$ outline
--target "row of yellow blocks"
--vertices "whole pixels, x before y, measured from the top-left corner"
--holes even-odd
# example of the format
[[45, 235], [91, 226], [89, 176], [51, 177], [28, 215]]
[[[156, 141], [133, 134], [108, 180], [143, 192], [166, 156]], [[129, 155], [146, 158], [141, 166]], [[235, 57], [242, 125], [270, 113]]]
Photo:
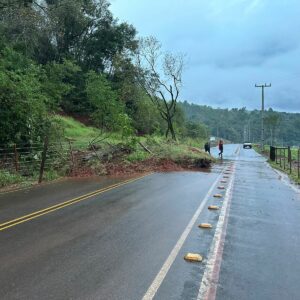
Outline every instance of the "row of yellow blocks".
[[[185, 260], [193, 262], [202, 262], [203, 258], [200, 254], [194, 253], [187, 253], [184, 258]], [[231, 174], [232, 169], [227, 169], [224, 174], [226, 174], [222, 177], [224, 178], [222, 181], [221, 179], [221, 183], [227, 183], [227, 181], [225, 179], [227, 179], [231, 176], [227, 176]], [[198, 225], [199, 228], [208, 229], [212, 229], [213, 226], [211, 224], [207, 223], [200, 223], [202, 224]], [[220, 207], [215, 205], [212, 205], [208, 206], [208, 209], [213, 210], [218, 210], [219, 208]], [[215, 194], [214, 197], [217, 198], [221, 198], [223, 197], [222, 194]], [[226, 188], [223, 186], [218, 186], [218, 189], [223, 190]]]

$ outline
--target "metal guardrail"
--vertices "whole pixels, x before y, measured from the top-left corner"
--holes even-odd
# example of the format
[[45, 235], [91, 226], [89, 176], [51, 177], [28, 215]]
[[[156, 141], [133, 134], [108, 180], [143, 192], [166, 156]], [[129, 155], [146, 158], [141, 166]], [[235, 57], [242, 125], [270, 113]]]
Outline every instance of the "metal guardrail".
[[[270, 160], [276, 162], [276, 164], [279, 164], [282, 169], [285, 170], [289, 171], [291, 173], [295, 172], [299, 180], [300, 178], [300, 147], [297, 149], [293, 149], [290, 147], [280, 147], [270, 146]], [[293, 154], [294, 151], [294, 156]]]

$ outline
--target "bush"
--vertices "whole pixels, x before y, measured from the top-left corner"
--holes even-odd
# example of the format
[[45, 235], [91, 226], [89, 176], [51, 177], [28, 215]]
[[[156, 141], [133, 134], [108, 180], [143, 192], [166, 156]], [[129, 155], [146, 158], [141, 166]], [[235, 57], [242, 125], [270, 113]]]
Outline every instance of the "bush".
[[39, 80], [41, 73], [41, 69], [32, 62], [8, 47], [0, 52], [0, 104], [1, 108], [0, 113], [0, 144], [6, 144], [11, 143], [24, 144], [38, 142], [43, 138], [47, 125], [47, 98], [42, 91], [42, 86]]
[[134, 152], [130, 154], [126, 157], [126, 161], [127, 160], [130, 162], [142, 161], [145, 160], [150, 157], [150, 154], [145, 152], [146, 151], [137, 151], [135, 152]]
[[23, 180], [22, 176], [21, 176], [17, 174], [12, 174], [7, 171], [0, 170], [0, 187], [4, 187], [5, 186], [14, 184], [22, 182]]
[[126, 136], [132, 133], [131, 119], [125, 112], [125, 107], [123, 103], [118, 100], [116, 92], [112, 88], [109, 81], [105, 77], [104, 75], [99, 75], [94, 72], [89, 72], [88, 74], [87, 85], [86, 89], [89, 101], [94, 108], [94, 112], [92, 114], [92, 118], [95, 125], [103, 130], [114, 131], [120, 131]]

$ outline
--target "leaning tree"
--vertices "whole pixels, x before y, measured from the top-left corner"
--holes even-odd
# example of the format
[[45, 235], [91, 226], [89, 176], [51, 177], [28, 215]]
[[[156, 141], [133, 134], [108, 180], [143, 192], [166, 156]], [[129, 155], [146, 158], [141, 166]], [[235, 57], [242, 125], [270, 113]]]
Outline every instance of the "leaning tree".
[[182, 75], [184, 64], [184, 56], [181, 54], [175, 55], [171, 53], [163, 53], [160, 42], [154, 37], [148, 37], [140, 40], [136, 58], [138, 73], [138, 81], [141, 86], [158, 110], [161, 116], [167, 123], [166, 138], [170, 134], [173, 140], [176, 140], [176, 136], [173, 124], [174, 117], [176, 113], [176, 106], [182, 84]]

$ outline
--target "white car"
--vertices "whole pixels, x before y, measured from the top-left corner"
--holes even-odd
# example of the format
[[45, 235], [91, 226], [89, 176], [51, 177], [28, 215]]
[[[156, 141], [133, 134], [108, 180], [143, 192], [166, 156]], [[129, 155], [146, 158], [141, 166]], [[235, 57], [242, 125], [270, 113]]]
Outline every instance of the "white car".
[[244, 150], [246, 148], [247, 148], [251, 149], [252, 147], [252, 143], [250, 142], [244, 142], [243, 145]]

